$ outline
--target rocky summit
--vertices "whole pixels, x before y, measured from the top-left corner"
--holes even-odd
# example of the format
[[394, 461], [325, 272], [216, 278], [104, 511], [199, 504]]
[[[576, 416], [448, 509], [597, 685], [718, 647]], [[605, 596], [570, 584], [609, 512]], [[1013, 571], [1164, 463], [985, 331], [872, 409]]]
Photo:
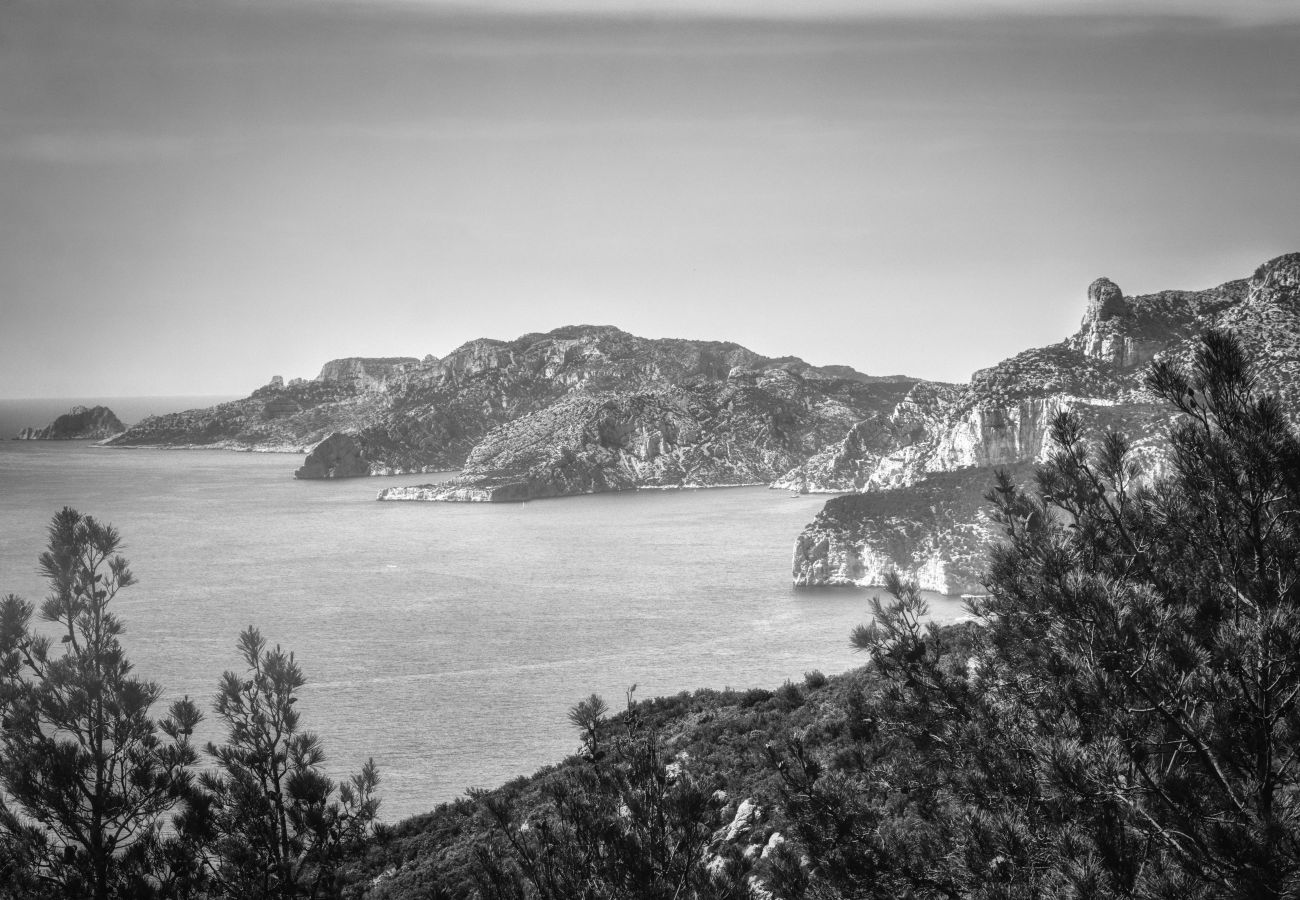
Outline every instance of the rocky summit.
[[462, 469], [460, 476], [445, 484], [383, 491], [381, 499], [508, 501], [634, 488], [767, 484], [844, 435], [854, 423], [892, 410], [917, 381], [906, 377], [871, 377], [845, 366], [818, 368], [796, 357], [766, 358], [734, 343], [636, 337], [610, 326], [572, 326], [508, 341], [481, 339], [467, 343], [444, 358], [353, 358], [329, 362], [312, 380], [274, 378], [247, 398], [206, 409], [149, 418], [112, 442], [116, 446], [224, 447], [309, 453], [296, 477], [317, 478]]
[[919, 581], [923, 588], [951, 594], [980, 591], [978, 559], [990, 534], [980, 498], [1000, 466], [1025, 479], [1051, 451], [1049, 429], [1055, 414], [1072, 409], [1094, 432], [1115, 431], [1128, 435], [1149, 475], [1159, 473], [1172, 412], [1147, 393], [1143, 382], [1152, 362], [1165, 358], [1187, 364], [1198, 335], [1210, 328], [1227, 328], [1242, 335], [1255, 357], [1261, 389], [1278, 394], [1294, 420], [1300, 420], [1300, 252], [1267, 261], [1250, 277], [1200, 291], [1172, 291], [1129, 297], [1109, 278], [1099, 278], [1089, 286], [1081, 329], [1057, 345], [1028, 350], [976, 374], [964, 386], [919, 381], [895, 407], [856, 422], [843, 437], [788, 472], [774, 485], [794, 490], [857, 493], [832, 500], [796, 541], [792, 574], [796, 585], [876, 584], [891, 569]]
[[28, 427], [23, 429], [15, 436], [14, 440], [105, 440], [123, 432], [127, 429], [110, 408], [103, 406], [86, 407], [75, 406], [67, 413], [58, 417], [50, 424], [42, 428]]

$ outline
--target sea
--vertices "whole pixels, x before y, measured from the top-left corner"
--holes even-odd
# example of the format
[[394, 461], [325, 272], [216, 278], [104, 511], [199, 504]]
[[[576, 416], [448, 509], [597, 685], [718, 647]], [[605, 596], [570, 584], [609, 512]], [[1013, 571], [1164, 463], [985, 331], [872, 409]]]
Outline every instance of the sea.
[[[46, 589], [35, 567], [51, 516], [66, 505], [118, 527], [137, 582], [113, 601], [127, 628], [123, 641], [138, 674], [162, 685], [165, 703], [187, 694], [209, 707], [222, 671], [240, 668], [236, 638], [250, 624], [294, 654], [309, 679], [298, 704], [306, 727], [322, 735], [332, 776], [345, 777], [372, 756], [380, 769], [381, 818], [391, 823], [462, 795], [469, 788], [494, 786], [573, 754], [580, 743], [565, 714], [576, 701], [597, 692], [616, 710], [632, 688], [637, 699], [703, 688], [774, 688], [814, 670], [833, 675], [866, 662], [848, 643], [852, 627], [869, 620], [872, 589], [793, 590], [790, 575], [794, 539], [827, 499], [755, 487], [603, 494], [509, 504], [381, 503], [374, 498], [381, 487], [434, 482], [451, 473], [328, 481], [295, 481], [296, 455], [202, 450], [107, 449], [85, 442], [0, 442], [0, 590], [39, 602]], [[0, 401], [0, 436], [47, 423], [73, 403], [60, 401]], [[222, 398], [87, 398], [81, 405], [105, 402], [128, 424], [145, 415], [209, 405]], [[965, 615], [961, 599], [930, 593], [931, 615], [942, 622]], [[196, 735], [201, 742], [221, 737], [211, 715]]]

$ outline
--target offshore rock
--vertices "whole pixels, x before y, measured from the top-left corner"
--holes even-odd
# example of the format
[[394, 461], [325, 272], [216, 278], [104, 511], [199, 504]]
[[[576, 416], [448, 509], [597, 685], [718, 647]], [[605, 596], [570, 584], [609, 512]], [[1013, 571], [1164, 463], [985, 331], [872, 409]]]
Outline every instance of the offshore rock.
[[[1300, 421], [1300, 254], [1292, 253], [1263, 263], [1250, 278], [1199, 291], [1168, 291], [1126, 298], [1112, 280], [1101, 277], [1090, 285], [1080, 331], [1058, 344], [1026, 351], [974, 374], [967, 386], [919, 382], [893, 410], [856, 423], [845, 436], [781, 478], [775, 486], [810, 492], [895, 492], [890, 500], [833, 500], [797, 541], [792, 579], [800, 585], [877, 583], [891, 567], [915, 576], [932, 589], [974, 590], [974, 574], [967, 563], [973, 542], [982, 541], [978, 498], [991, 482], [991, 469], [1044, 461], [1051, 452], [1050, 421], [1061, 411], [1075, 411], [1094, 434], [1114, 430], [1129, 435], [1145, 478], [1157, 477], [1166, 463], [1166, 437], [1174, 414], [1148, 394], [1143, 381], [1153, 360], [1189, 363], [1199, 335], [1210, 327], [1227, 328], [1241, 335], [1254, 355], [1261, 388], [1279, 395], [1293, 421]], [[951, 503], [928, 493], [930, 484], [942, 483], [965, 499]]]
[[361, 449], [350, 435], [335, 432], [318, 445], [308, 456], [303, 466], [294, 472], [295, 478], [306, 479], [335, 478], [365, 476], [370, 474], [370, 467]]
[[126, 427], [108, 407], [102, 406], [87, 407], [78, 405], [43, 428], [25, 427], [15, 436], [15, 440], [105, 440], [125, 431]]

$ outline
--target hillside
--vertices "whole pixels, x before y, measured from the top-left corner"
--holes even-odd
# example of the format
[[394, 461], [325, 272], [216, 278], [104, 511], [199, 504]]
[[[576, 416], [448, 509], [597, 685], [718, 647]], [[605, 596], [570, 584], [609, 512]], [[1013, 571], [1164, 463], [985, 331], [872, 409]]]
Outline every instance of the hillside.
[[[492, 863], [516, 856], [511, 842], [556, 816], [556, 798], [598, 799], [611, 785], [598, 779], [653, 744], [658, 789], [689, 786], [707, 800], [690, 812], [701, 855], [716, 872], [726, 871], [731, 880], [761, 888], [791, 830], [782, 775], [768, 748], [788, 753], [792, 735], [799, 735], [806, 752], [824, 759], [844, 758], [871, 737], [861, 718], [885, 682], [871, 666], [828, 678], [811, 671], [800, 684], [788, 683], [775, 689], [702, 690], [638, 702], [604, 720], [595, 759], [587, 747], [551, 767], [403, 821], [378, 836], [353, 863], [347, 895], [379, 900], [497, 896], [491, 883]], [[965, 666], [968, 625], [946, 627], [945, 631], [956, 648], [947, 665]], [[624, 798], [645, 785], [622, 785]], [[584, 743], [575, 730], [575, 750]]]

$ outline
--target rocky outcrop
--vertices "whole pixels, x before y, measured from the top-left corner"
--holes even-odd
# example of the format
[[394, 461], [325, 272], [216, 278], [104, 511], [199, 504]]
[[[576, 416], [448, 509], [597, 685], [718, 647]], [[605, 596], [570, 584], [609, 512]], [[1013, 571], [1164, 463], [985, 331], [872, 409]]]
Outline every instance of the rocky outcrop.
[[87, 407], [83, 406], [74, 406], [69, 413], [60, 416], [43, 428], [28, 427], [23, 429], [15, 436], [15, 440], [105, 440], [126, 431], [126, 427], [108, 407], [102, 406]]
[[1149, 363], [1159, 352], [1173, 343], [1189, 338], [1203, 328], [1205, 321], [1244, 299], [1248, 284], [1240, 279], [1207, 291], [1169, 291], [1129, 298], [1124, 297], [1116, 284], [1103, 277], [1090, 285], [1086, 311], [1079, 331], [1065, 342], [1068, 347], [1117, 370], [1131, 370]]
[[[876, 379], [846, 367], [817, 368], [793, 356], [770, 360], [734, 343], [669, 339], [647, 340], [607, 326], [571, 326], [508, 341], [483, 339], [469, 342], [444, 357], [334, 360], [313, 381], [274, 379], [247, 398], [215, 407], [147, 419], [114, 441], [115, 446], [225, 447], [309, 452], [337, 433], [349, 435], [356, 452], [349, 474], [391, 474], [467, 468], [453, 487], [407, 490], [406, 496], [472, 499], [510, 499], [651, 485], [767, 482], [843, 435], [854, 422], [895, 406], [915, 379]], [[656, 439], [669, 451], [614, 447], [609, 436], [623, 427], [619, 422], [636, 422], [649, 436], [660, 426], [679, 429]], [[574, 459], [551, 459], [541, 452], [550, 432]], [[317, 477], [332, 466], [312, 460], [299, 469], [299, 477]], [[604, 436], [589, 446], [581, 437], [590, 426]], [[590, 422], [602, 415], [610, 419], [604, 432]], [[752, 435], [758, 444], [746, 452], [742, 435]], [[322, 460], [334, 459], [335, 444], [323, 448]]]
[[369, 474], [371, 468], [362, 451], [351, 436], [340, 433], [334, 433], [315, 447], [313, 451], [308, 455], [304, 465], [294, 472], [296, 478], [316, 479], [364, 476]]
[[[1171, 412], [1147, 393], [1143, 382], [1152, 360], [1189, 361], [1197, 336], [1210, 327], [1228, 328], [1241, 334], [1256, 357], [1261, 386], [1280, 395], [1295, 421], [1300, 412], [1300, 254], [1289, 254], [1262, 265], [1250, 280], [1235, 280], [1205, 291], [1169, 291], [1129, 298], [1108, 277], [1090, 284], [1080, 330], [1059, 344], [1026, 351], [975, 374], [966, 386], [918, 383], [892, 412], [854, 424], [846, 437], [779, 479], [778, 486], [809, 491], [864, 491], [864, 499], [831, 501], [818, 521], [809, 525], [797, 542], [792, 578], [800, 585], [876, 583], [890, 567], [920, 577], [927, 586], [971, 589], [971, 578], [961, 562], [982, 531], [977, 504], [952, 506], [930, 493], [930, 485], [940, 482], [965, 498], [978, 498], [991, 480], [991, 468], [1043, 461], [1050, 452], [1049, 425], [1058, 412], [1074, 410], [1095, 433], [1116, 430], [1129, 436], [1149, 478], [1161, 472]], [[916, 507], [915, 514], [884, 515], [869, 494], [884, 491], [896, 494], [888, 503]]]
[[322, 368], [317, 381], [345, 385], [356, 391], [382, 390], [388, 379], [399, 373], [407, 366], [417, 364], [418, 359], [407, 357], [374, 358], [350, 357], [327, 362]]

